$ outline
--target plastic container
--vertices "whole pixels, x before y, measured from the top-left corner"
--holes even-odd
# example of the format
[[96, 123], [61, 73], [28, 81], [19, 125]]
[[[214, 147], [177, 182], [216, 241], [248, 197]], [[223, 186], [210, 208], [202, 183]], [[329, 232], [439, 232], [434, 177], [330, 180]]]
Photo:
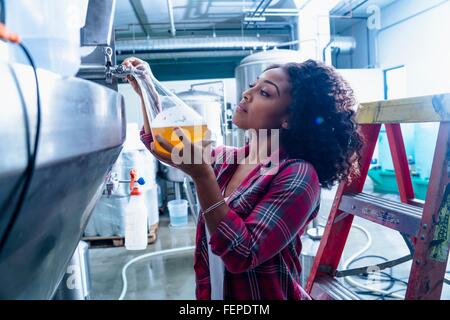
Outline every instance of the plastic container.
[[[66, 76], [74, 76], [79, 69], [81, 63], [80, 44], [80, 30], [85, 24], [87, 10], [88, 0], [10, 0], [6, 2], [6, 24], [8, 28], [19, 34], [24, 44], [29, 50], [38, 68], [42, 68]], [[11, 62], [27, 63], [23, 54], [17, 46], [11, 46], [10, 57]]]
[[168, 206], [170, 219], [170, 225], [174, 227], [183, 226], [187, 225], [188, 221], [188, 201], [183, 199], [179, 199], [181, 200], [173, 200], [168, 202]]
[[0, 41], [0, 62], [9, 62], [9, 48], [10, 44], [6, 43], [7, 42]]
[[159, 216], [158, 193], [158, 187], [156, 183], [149, 183], [147, 184], [146, 185], [146, 191], [145, 189], [146, 200], [148, 215], [148, 228], [150, 232], [151, 227], [159, 223]]
[[148, 241], [147, 214], [147, 210], [145, 202], [145, 197], [142, 195], [131, 195], [129, 204], [126, 210], [125, 223], [125, 246], [127, 250], [142, 250], [146, 249]]

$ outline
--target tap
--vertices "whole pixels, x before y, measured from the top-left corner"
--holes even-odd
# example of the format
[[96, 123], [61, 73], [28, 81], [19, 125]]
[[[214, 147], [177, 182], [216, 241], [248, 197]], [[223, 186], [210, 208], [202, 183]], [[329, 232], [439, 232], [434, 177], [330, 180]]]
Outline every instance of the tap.
[[112, 63], [112, 55], [113, 51], [112, 51], [111, 47], [104, 47], [103, 51], [105, 55], [105, 68], [106, 82], [111, 84], [113, 77], [120, 78], [125, 78], [129, 75], [143, 75], [144, 71], [122, 65], [115, 65], [115, 67]]
[[113, 53], [112, 48], [108, 46], [103, 48], [103, 52], [105, 56], [105, 70], [106, 82], [110, 84], [112, 83], [112, 65], [113, 67], [112, 60], [112, 55]]

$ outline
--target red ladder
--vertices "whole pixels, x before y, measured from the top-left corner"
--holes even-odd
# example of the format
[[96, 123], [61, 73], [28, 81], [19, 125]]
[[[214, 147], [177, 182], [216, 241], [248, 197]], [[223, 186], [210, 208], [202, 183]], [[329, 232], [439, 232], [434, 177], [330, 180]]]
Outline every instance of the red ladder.
[[[358, 108], [357, 117], [365, 142], [362, 153], [360, 176], [352, 179], [350, 183], [341, 183], [338, 187], [328, 220], [306, 287], [313, 299], [358, 299], [336, 279], [337, 269], [355, 215], [400, 232], [404, 237], [409, 238], [413, 261], [406, 292], [405, 299], [440, 299], [446, 270], [450, 240], [450, 144], [449, 140], [450, 126], [450, 94], [384, 101], [364, 104]], [[401, 130], [400, 123], [419, 123], [421, 122], [439, 122], [440, 124], [425, 203], [415, 199]], [[385, 125], [399, 190], [401, 203], [383, 199], [362, 192], [382, 123]]]

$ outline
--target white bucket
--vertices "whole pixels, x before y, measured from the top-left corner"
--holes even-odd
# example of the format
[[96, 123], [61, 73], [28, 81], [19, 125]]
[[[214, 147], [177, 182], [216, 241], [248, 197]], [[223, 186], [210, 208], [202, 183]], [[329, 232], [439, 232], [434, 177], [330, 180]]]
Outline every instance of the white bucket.
[[171, 226], [177, 227], [179, 226], [183, 226], [187, 225], [188, 221], [188, 201], [183, 199], [179, 200], [173, 200], [168, 202], [168, 206]]

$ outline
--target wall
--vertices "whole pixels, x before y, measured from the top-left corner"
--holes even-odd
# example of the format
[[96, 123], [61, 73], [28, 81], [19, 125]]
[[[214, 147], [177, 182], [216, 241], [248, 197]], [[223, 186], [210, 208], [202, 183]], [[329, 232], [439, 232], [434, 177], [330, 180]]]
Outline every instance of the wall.
[[[409, 97], [427, 95], [450, 92], [450, 0], [398, 0], [381, 10], [381, 30], [369, 32], [369, 42], [375, 47], [371, 55], [375, 65], [384, 70], [404, 65], [405, 73], [404, 96]], [[409, 138], [407, 130], [402, 126], [406, 135], [406, 140], [413, 139], [414, 152], [413, 157], [415, 161], [417, 170], [422, 178], [428, 177], [430, 173], [434, 147], [437, 136], [438, 124], [427, 124], [423, 125], [415, 125], [413, 130], [409, 130]], [[365, 24], [359, 23], [350, 28], [341, 32], [345, 35], [355, 35], [358, 47], [354, 55], [338, 59], [339, 67], [363, 67], [362, 62], [368, 61], [367, 52], [364, 48], [367, 44], [367, 29]], [[382, 166], [392, 169], [391, 160]]]
[[[406, 70], [406, 96], [417, 96], [446, 92], [450, 92], [450, 59], [449, 55], [450, 49], [450, 0], [398, 0], [381, 10], [381, 30], [367, 32], [366, 21], [356, 22], [352, 27], [340, 31], [340, 35], [353, 35], [357, 42], [357, 49], [353, 55], [341, 55], [338, 60], [338, 68], [363, 68], [368, 66], [368, 53], [370, 53], [371, 63], [382, 69], [387, 69], [404, 65]], [[369, 37], [370, 52], [368, 51], [367, 37]]]
[[[450, 92], [450, 1], [434, 0], [399, 0], [382, 10], [382, 28], [378, 33], [378, 46], [377, 55], [379, 64], [382, 69], [392, 68], [401, 65], [405, 65], [407, 76], [406, 90], [408, 96], [414, 96], [432, 94], [442, 92]], [[425, 12], [420, 13], [428, 8], [433, 8]]]

